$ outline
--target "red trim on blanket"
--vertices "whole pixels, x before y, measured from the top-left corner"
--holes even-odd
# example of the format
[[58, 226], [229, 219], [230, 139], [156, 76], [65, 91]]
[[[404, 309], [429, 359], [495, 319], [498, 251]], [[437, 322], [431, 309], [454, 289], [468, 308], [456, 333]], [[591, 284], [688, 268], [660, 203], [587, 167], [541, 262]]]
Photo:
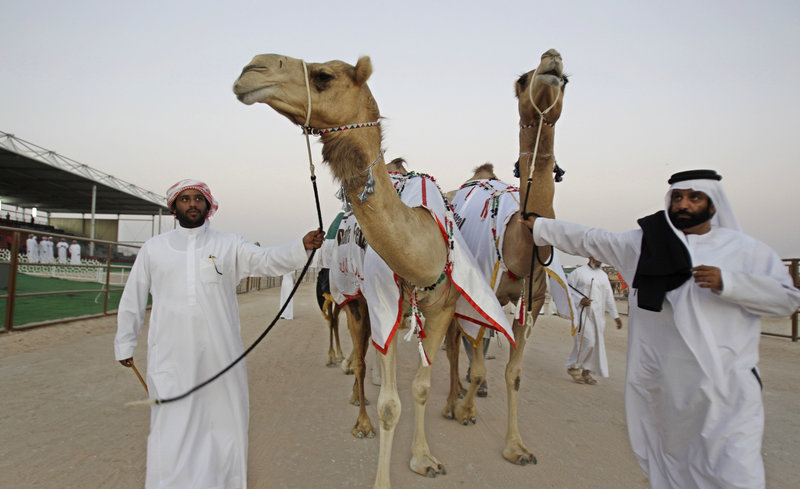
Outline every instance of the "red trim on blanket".
[[372, 343], [375, 348], [383, 354], [386, 354], [388, 347], [391, 343], [397, 331], [399, 325], [402, 319], [403, 313], [403, 296], [401, 287], [398, 282], [399, 278], [397, 274], [393, 274], [394, 280], [396, 285], [400, 291], [398, 302], [398, 312], [396, 320], [387, 338], [385, 343], [386, 347], [382, 347], [373, 340]]
[[426, 207], [427, 207], [427, 190], [426, 192], [427, 184], [427, 179], [423, 178], [423, 182], [421, 192], [422, 190], [422, 205]]
[[345, 305], [351, 301], [359, 298], [363, 296], [362, 295], [360, 291], [355, 295], [342, 294], [345, 298], [345, 300], [338, 304], [340, 307]]
[[[452, 267], [446, 267], [445, 271], [450, 279], [452, 284], [478, 313], [489, 323], [486, 326], [503, 333], [511, 343], [516, 347], [515, 341], [505, 329], [491, 318], [483, 309], [479, 307], [477, 303], [452, 279]], [[432, 212], [430, 213], [435, 219], [446, 242], [448, 238], [445, 227], [436, 214]]]

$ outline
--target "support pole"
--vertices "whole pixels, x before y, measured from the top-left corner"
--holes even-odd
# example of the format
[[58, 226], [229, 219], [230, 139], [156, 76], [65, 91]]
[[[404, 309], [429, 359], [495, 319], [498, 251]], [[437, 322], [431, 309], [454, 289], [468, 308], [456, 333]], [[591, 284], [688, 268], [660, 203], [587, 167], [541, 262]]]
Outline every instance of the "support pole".
[[97, 186], [93, 184], [92, 189], [91, 212], [90, 235], [91, 240], [89, 244], [89, 255], [93, 257], [95, 252], [94, 248], [95, 230], [96, 199], [97, 195]]

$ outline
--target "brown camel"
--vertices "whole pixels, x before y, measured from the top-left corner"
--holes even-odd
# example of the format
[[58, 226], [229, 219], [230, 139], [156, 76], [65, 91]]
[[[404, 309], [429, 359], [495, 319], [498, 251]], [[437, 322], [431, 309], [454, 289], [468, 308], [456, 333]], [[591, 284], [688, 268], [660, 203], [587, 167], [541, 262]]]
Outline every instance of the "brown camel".
[[[517, 422], [517, 402], [522, 374], [522, 360], [529, 332], [544, 302], [546, 288], [544, 267], [536, 261], [531, 279], [531, 265], [534, 248], [531, 231], [519, 222], [521, 213], [533, 213], [546, 217], [555, 217], [552, 205], [554, 193], [554, 125], [561, 115], [564, 88], [567, 82], [560, 54], [552, 49], [544, 53], [536, 70], [522, 75], [515, 84], [520, 116], [520, 157], [519, 161], [520, 185], [517, 197], [511, 187], [502, 197], [518, 199], [520, 209], [508, 218], [502, 242], [501, 264], [509, 271], [495, 277], [499, 283], [492, 283], [499, 303], [517, 302], [528, 285], [527, 281], [532, 280], [531, 310], [521, 325], [516, 317], [513, 325], [516, 348], [512, 348], [505, 373], [508, 403], [508, 422], [503, 457], [516, 464], [536, 463], [536, 459], [522, 441]], [[448, 334], [448, 356], [451, 361], [451, 391], [443, 414], [465, 424], [476, 419], [474, 397], [485, 376], [482, 348], [473, 348], [473, 362], [471, 366], [471, 385], [463, 399], [457, 400], [461, 387], [457, 377], [458, 339], [457, 334]], [[474, 189], [461, 187], [455, 198], [456, 211], [463, 222], [462, 232], [479, 220], [478, 216], [464, 215], [458, 206], [463, 196]], [[479, 167], [471, 180], [494, 178], [493, 168]], [[545, 262], [550, 256], [550, 249], [538, 249], [539, 258]], [[532, 176], [532, 183], [529, 192], [528, 181], [534, 150], [536, 154]], [[522, 276], [526, 278], [525, 287], [519, 280]], [[495, 237], [488, 235], [487, 239], [495, 241]], [[527, 192], [530, 196], [525, 209]], [[471, 247], [475, 244], [468, 240]]]
[[[244, 69], [234, 86], [234, 92], [244, 104], [265, 103], [294, 123], [315, 129], [321, 136], [323, 157], [330, 165], [335, 178], [340, 181], [365, 236], [371, 247], [399, 279], [404, 307], [409, 306], [406, 294], [412, 293], [425, 315], [424, 338], [420, 339], [421, 357], [432, 362], [453, 317], [460, 290], [451, 284], [453, 271], [472, 264], [449, 263], [450, 253], [448, 243], [443, 237], [439, 223], [425, 207], [410, 207], [403, 203], [393, 185], [382, 157], [379, 109], [366, 83], [372, 72], [371, 59], [362, 56], [354, 67], [341, 61], [307, 64], [301, 60], [279, 55], [258, 55]], [[396, 383], [397, 354], [396, 341], [389, 341], [381, 359], [381, 388], [378, 403], [380, 449], [375, 488], [386, 489], [391, 487], [389, 473], [393, 435], [402, 410]], [[444, 466], [431, 454], [424, 431], [424, 409], [429, 396], [431, 368], [427, 361], [421, 361], [412, 386], [415, 419], [410, 466], [414, 472], [432, 477], [445, 472]]]
[[[366, 409], [368, 404], [364, 392], [364, 380], [366, 368], [365, 358], [371, 329], [366, 301], [355, 284], [359, 283], [358, 270], [363, 270], [363, 254], [367, 246], [358, 223], [352, 214], [346, 212], [338, 222], [335, 237], [326, 242], [324, 254], [331, 262], [324, 277], [321, 274], [318, 280], [318, 295], [325, 289], [321, 296], [324, 300], [320, 299], [323, 315], [328, 323], [332, 338], [329, 342], [329, 366], [333, 365], [331, 358], [339, 361], [345, 374], [355, 374], [355, 378], [350, 403], [359, 407], [359, 413], [352, 431], [353, 436], [360, 438], [374, 438], [375, 432]], [[348, 358], [343, 362], [338, 340], [338, 316], [341, 311], [345, 312], [353, 348]], [[334, 356], [333, 338], [335, 331], [338, 356]], [[345, 247], [344, 256], [340, 257], [340, 245]], [[340, 290], [339, 285], [346, 288], [356, 287], [352, 290]], [[324, 278], [325, 284], [319, 283]]]

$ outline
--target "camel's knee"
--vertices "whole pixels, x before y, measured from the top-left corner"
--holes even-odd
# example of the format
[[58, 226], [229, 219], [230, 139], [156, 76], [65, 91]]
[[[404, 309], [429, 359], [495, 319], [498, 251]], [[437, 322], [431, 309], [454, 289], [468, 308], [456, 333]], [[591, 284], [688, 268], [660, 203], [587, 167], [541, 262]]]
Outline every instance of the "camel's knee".
[[413, 383], [412, 388], [413, 397], [416, 402], [425, 402], [428, 400], [430, 393], [430, 382], [418, 381]]
[[507, 368], [505, 374], [505, 378], [507, 385], [511, 386], [515, 391], [519, 391], [521, 382], [522, 367], [517, 366]]
[[399, 419], [401, 412], [401, 405], [398, 399], [392, 399], [381, 402], [378, 408], [378, 416], [381, 427], [385, 430], [392, 430], [396, 425]]

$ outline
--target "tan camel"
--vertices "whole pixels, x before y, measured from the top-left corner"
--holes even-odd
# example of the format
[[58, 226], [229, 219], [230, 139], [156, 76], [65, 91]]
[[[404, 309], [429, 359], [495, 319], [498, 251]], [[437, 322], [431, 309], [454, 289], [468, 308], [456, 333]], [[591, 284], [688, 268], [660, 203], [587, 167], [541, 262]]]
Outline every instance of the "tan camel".
[[[560, 54], [552, 49], [544, 53], [536, 70], [522, 75], [515, 84], [520, 118], [520, 152], [519, 167], [520, 173], [519, 210], [511, 216], [505, 229], [502, 250], [503, 263], [510, 273], [504, 273], [495, 292], [501, 304], [518, 301], [523, 288], [517, 278], [526, 277], [526, 287], [531, 274], [531, 262], [534, 248], [531, 231], [518, 221], [520, 214], [525, 212], [554, 218], [552, 203], [554, 194], [554, 125], [561, 115], [564, 88], [567, 83]], [[517, 422], [517, 402], [522, 376], [522, 360], [528, 335], [526, 329], [531, 328], [544, 302], [546, 286], [546, 274], [540, 263], [535, 263], [532, 280], [532, 309], [523, 325], [515, 319], [513, 327], [517, 348], [511, 348], [509, 361], [505, 371], [508, 405], [508, 422], [503, 456], [512, 463], [521, 464], [536, 463], [536, 459], [522, 441]], [[482, 348], [474, 348], [470, 387], [463, 399], [457, 400], [461, 389], [457, 376], [458, 336], [452, 331], [448, 336], [448, 356], [451, 362], [451, 390], [443, 415], [453, 417], [464, 424], [475, 422], [476, 412], [474, 400], [476, 392], [485, 378], [485, 367]], [[494, 178], [493, 168], [483, 167], [477, 168], [473, 179]], [[525, 209], [529, 172], [535, 149], [536, 153], [529, 198]], [[539, 248], [540, 260], [545, 261], [549, 258], [550, 250]]]
[[[300, 60], [280, 55], [258, 55], [244, 69], [234, 86], [234, 92], [244, 104], [265, 103], [296, 124], [314, 128], [334, 128], [320, 131], [323, 159], [329, 163], [335, 178], [340, 181], [369, 244], [404, 284], [403, 290], [414, 290], [419, 306], [425, 310], [425, 336], [420, 343], [424, 353], [432, 363], [453, 317], [459, 292], [450, 283], [450, 275], [444, 273], [449, 256], [448, 245], [431, 213], [423, 207], [409, 207], [400, 200], [388, 175], [381, 150], [380, 112], [366, 82], [372, 71], [371, 59], [362, 56], [354, 67], [340, 61], [307, 64]], [[381, 359], [381, 388], [378, 403], [380, 450], [375, 489], [391, 488], [389, 473], [393, 435], [402, 410], [396, 382], [397, 341], [391, 341]], [[410, 466], [414, 472], [432, 477], [445, 472], [444, 466], [431, 454], [424, 431], [424, 410], [430, 391], [431, 366], [421, 362], [412, 386], [415, 419]]]

